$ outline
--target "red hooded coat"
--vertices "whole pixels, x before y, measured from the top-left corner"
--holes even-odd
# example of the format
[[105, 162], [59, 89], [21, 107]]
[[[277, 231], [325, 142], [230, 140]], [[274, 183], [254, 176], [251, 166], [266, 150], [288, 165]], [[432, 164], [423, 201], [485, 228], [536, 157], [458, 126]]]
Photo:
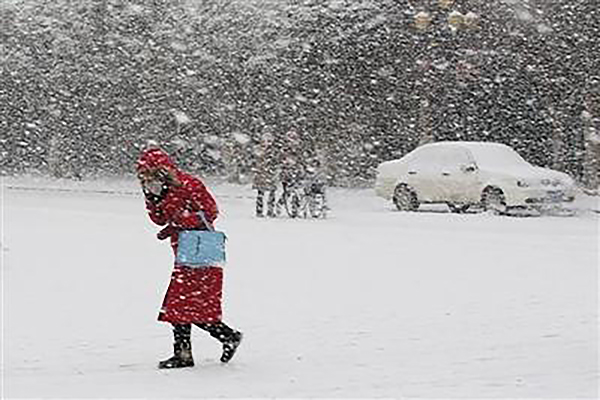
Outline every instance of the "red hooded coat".
[[[150, 149], [143, 152], [138, 161], [138, 172], [145, 169], [166, 168], [175, 176], [178, 183], [170, 186], [163, 199], [155, 203], [146, 199], [146, 206], [151, 220], [158, 225], [169, 225], [166, 231], [170, 233], [171, 245], [175, 255], [177, 251], [178, 231], [186, 229], [206, 229], [197, 212], [202, 209], [206, 219], [211, 223], [216, 219], [218, 212], [216, 202], [201, 180], [179, 170], [174, 164], [166, 153], [159, 149]], [[221, 321], [222, 315], [222, 309], [221, 305], [223, 273], [221, 266], [194, 268], [175, 263], [170, 282], [158, 319], [162, 321], [173, 323], [212, 323]]]

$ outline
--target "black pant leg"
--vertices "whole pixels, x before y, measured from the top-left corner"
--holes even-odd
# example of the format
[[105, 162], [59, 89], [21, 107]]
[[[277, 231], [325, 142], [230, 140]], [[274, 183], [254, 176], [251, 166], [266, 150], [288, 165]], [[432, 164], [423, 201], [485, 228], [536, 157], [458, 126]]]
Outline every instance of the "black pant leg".
[[192, 342], [192, 324], [173, 324], [173, 337], [175, 349], [180, 349], [184, 347], [190, 349]]
[[191, 324], [173, 324], [173, 328], [174, 340], [176, 344], [179, 343], [189, 343], [191, 340]]
[[196, 323], [195, 325], [200, 328], [208, 332], [211, 336], [215, 338], [221, 342], [225, 342], [229, 341], [234, 337], [235, 331], [223, 322], [217, 323]]
[[258, 216], [262, 216], [263, 214], [264, 209], [264, 205], [263, 201], [264, 191], [260, 189], [259, 188], [257, 192], [256, 203], [256, 215]]
[[274, 189], [269, 191], [267, 203], [268, 209], [268, 216], [273, 217], [275, 216], [275, 206], [276, 196], [276, 192]]

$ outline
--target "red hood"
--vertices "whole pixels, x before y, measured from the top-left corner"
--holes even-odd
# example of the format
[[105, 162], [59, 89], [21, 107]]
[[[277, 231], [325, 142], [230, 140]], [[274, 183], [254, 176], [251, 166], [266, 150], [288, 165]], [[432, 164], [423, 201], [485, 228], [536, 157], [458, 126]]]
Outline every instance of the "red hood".
[[138, 171], [146, 169], [153, 169], [161, 167], [166, 167], [173, 170], [178, 171], [174, 163], [167, 153], [162, 150], [158, 148], [152, 148], [143, 151], [139, 158], [137, 163], [137, 167]]

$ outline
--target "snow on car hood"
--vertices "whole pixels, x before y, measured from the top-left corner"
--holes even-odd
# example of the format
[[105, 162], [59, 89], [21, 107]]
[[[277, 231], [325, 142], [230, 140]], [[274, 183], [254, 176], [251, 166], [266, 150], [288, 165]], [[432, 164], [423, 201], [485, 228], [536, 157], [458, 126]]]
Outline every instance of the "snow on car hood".
[[546, 168], [531, 165], [526, 163], [521, 165], [510, 165], [486, 167], [481, 168], [482, 171], [498, 176], [509, 177], [532, 184], [546, 184], [544, 181], [548, 181], [548, 184], [555, 184], [559, 183], [562, 185], [571, 186], [573, 185], [573, 181], [567, 174]]
[[545, 179], [554, 180], [558, 180], [566, 184], [571, 184], [572, 180], [567, 174], [547, 168], [532, 165], [525, 160], [515, 151], [509, 147], [501, 144], [479, 143], [469, 143], [467, 146], [475, 159], [478, 166], [481, 170], [493, 172], [520, 179], [531, 181], [541, 181]]

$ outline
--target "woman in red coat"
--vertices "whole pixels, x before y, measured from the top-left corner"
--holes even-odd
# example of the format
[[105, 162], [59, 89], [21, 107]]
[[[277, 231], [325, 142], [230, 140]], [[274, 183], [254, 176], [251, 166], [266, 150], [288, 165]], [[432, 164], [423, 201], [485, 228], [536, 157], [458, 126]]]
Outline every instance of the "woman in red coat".
[[[241, 332], [232, 329], [223, 322], [221, 305], [223, 273], [222, 266], [196, 267], [180, 265], [176, 261], [170, 283], [158, 319], [172, 324], [174, 336], [174, 356], [159, 363], [159, 368], [173, 368], [190, 367], [194, 365], [191, 349], [191, 325], [193, 324], [209, 333], [223, 344], [222, 363], [230, 362], [242, 338]], [[211, 225], [219, 213], [214, 198], [200, 180], [178, 169], [167, 154], [158, 148], [149, 148], [142, 153], [137, 163], [137, 172], [145, 197], [146, 208], [152, 221], [158, 225], [165, 226], [156, 236], [161, 240], [170, 238], [172, 249], [177, 254], [179, 230], [209, 230], [198, 213], [203, 212], [206, 220]]]

